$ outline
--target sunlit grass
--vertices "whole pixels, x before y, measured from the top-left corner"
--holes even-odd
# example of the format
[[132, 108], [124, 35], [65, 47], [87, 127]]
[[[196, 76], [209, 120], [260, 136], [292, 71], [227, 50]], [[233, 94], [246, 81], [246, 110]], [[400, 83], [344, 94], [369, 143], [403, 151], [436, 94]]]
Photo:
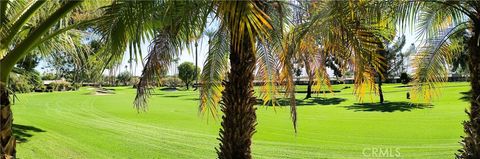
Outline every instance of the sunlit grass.
[[[134, 88], [116, 88], [114, 95], [92, 95], [91, 90], [84, 88], [76, 92], [35, 93], [18, 95], [17, 103], [13, 106], [14, 118], [18, 136], [23, 138], [22, 142], [17, 144], [18, 158], [216, 158], [215, 148], [218, 144], [217, 137], [220, 121], [198, 115], [198, 93], [193, 91], [182, 91], [170, 92], [157, 90], [150, 99], [148, 112], [138, 114], [132, 104], [135, 93]], [[407, 87], [400, 85], [384, 85], [386, 104], [382, 105], [356, 102], [351, 88], [343, 89], [346, 85], [336, 85], [333, 90], [342, 90], [333, 94], [319, 94], [308, 100], [303, 100], [305, 93], [297, 93], [298, 111], [298, 133], [295, 134], [290, 120], [288, 107], [273, 107], [260, 106], [257, 111], [258, 123], [257, 132], [254, 136], [252, 150], [255, 158], [360, 158], [369, 157], [371, 149], [389, 149], [398, 150], [402, 158], [453, 158], [453, 154], [461, 147], [458, 143], [463, 132], [461, 123], [466, 117], [464, 110], [468, 105], [462, 98], [468, 89], [468, 83], [450, 83], [440, 92], [444, 93], [430, 105], [408, 105], [406, 98]], [[297, 89], [303, 92], [304, 85]], [[372, 102], [379, 100], [374, 96]]]

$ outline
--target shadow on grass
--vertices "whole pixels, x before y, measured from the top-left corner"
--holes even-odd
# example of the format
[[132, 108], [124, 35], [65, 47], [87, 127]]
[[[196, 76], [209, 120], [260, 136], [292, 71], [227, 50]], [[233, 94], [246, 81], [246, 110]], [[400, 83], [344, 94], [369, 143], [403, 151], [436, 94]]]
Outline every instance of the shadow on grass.
[[412, 87], [414, 85], [399, 85], [401, 86], [396, 86], [396, 88], [403, 88], [408, 87]]
[[467, 92], [461, 92], [459, 93], [463, 95], [460, 99], [460, 100], [467, 101], [467, 102], [471, 100], [471, 95], [472, 91], [471, 90]]
[[189, 96], [187, 95], [165, 95], [161, 97], [175, 98], [186, 96]]
[[[326, 90], [328, 91], [319, 91], [314, 93], [323, 93], [321, 94], [326, 93], [338, 93], [342, 91], [340, 90], [334, 90], [330, 91]], [[307, 93], [307, 91], [305, 90], [296, 90], [295, 93]], [[278, 91], [281, 93], [285, 93], [285, 91]]]
[[161, 88], [158, 90], [165, 91], [176, 91], [179, 89], [175, 88], [165, 87], [166, 88]]
[[198, 101], [201, 99], [197, 98], [188, 98], [185, 100], [189, 100]]
[[23, 142], [27, 142], [29, 138], [33, 136], [32, 132], [45, 132], [44, 130], [31, 126], [15, 124], [13, 124], [12, 131], [13, 129], [13, 133], [17, 141], [18, 142], [22, 143]]
[[390, 102], [386, 101], [386, 102], [382, 104], [378, 103], [356, 103], [353, 105], [349, 106], [345, 106], [346, 109], [356, 111], [370, 111], [375, 112], [373, 111], [380, 112], [393, 112], [398, 111], [402, 112], [406, 111], [410, 111], [414, 109], [419, 109], [432, 108], [433, 105], [429, 104], [421, 103], [399, 102]]
[[[331, 98], [317, 97], [313, 97], [308, 99], [302, 100], [296, 99], [296, 106], [307, 106], [326, 105], [337, 105], [347, 100], [344, 98], [335, 98], [337, 97]], [[282, 106], [290, 106], [290, 99], [286, 98], [282, 98], [277, 100], [279, 105]], [[263, 105], [264, 103], [262, 99], [256, 99], [257, 103], [255, 104], [259, 105]], [[268, 102], [264, 105], [268, 106], [272, 106], [271, 102]]]

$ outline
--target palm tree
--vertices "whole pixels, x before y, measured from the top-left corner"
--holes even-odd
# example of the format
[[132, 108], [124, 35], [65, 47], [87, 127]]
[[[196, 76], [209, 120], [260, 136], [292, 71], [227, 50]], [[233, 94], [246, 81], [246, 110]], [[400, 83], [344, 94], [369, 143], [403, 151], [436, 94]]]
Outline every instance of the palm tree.
[[[195, 35], [201, 35], [206, 25], [206, 20], [210, 14], [215, 14], [215, 18], [219, 23], [204, 68], [202, 75], [202, 82], [201, 101], [200, 110], [218, 116], [216, 111], [220, 105], [223, 115], [218, 152], [219, 158], [251, 158], [250, 148], [252, 135], [255, 131], [256, 117], [254, 105], [257, 101], [253, 95], [253, 74], [257, 64], [256, 60], [257, 46], [266, 39], [277, 39], [283, 36], [270, 36], [270, 32], [276, 31], [281, 33], [282, 29], [272, 26], [276, 18], [269, 13], [280, 15], [279, 10], [284, 9], [282, 3], [278, 2], [236, 1], [193, 1], [189, 2], [181, 1], [119, 1], [104, 9], [104, 17], [110, 17], [97, 22], [97, 31], [107, 40], [115, 38], [109, 45], [113, 50], [120, 50], [130, 43], [134, 49], [144, 37], [154, 36], [150, 48], [150, 52], [147, 56], [137, 91], [135, 106], [140, 110], [144, 110], [147, 98], [151, 89], [151, 85], [156, 77], [162, 72], [168, 70], [168, 66], [179, 54], [179, 50], [183, 47], [190, 44], [194, 39]], [[295, 109], [292, 109], [292, 118], [295, 124]], [[207, 77], [212, 80], [204, 81]], [[227, 56], [230, 62], [226, 62]], [[219, 104], [220, 98], [223, 101]], [[220, 42], [219, 37], [223, 37]]]
[[427, 44], [421, 48], [415, 57], [414, 70], [414, 82], [413, 95], [419, 95], [428, 100], [439, 93], [435, 90], [439, 83], [447, 81], [447, 73], [449, 69], [446, 66], [451, 63], [452, 58], [459, 56], [463, 46], [461, 38], [463, 38], [463, 34], [467, 31], [467, 46], [469, 62], [468, 67], [470, 71], [471, 95], [470, 108], [467, 112], [469, 119], [463, 123], [465, 134], [461, 143], [463, 147], [457, 155], [457, 158], [480, 158], [480, 42], [480, 1], [470, 1], [437, 0], [431, 1], [400, 2], [396, 15], [400, 17], [399, 20], [404, 27], [408, 25], [412, 28], [416, 23], [418, 36], [423, 39], [427, 40]]
[[15, 147], [15, 140], [12, 134], [12, 123], [13, 121], [12, 112], [10, 108], [9, 93], [7, 88], [9, 75], [17, 61], [30, 53], [35, 52], [46, 54], [55, 50], [59, 50], [63, 51], [72, 50], [74, 44], [69, 43], [71, 36], [57, 36], [86, 23], [80, 16], [71, 16], [74, 15], [81, 15], [81, 11], [71, 14], [72, 10], [79, 5], [83, 1], [66, 1], [62, 3], [52, 3], [42, 0], [28, 1], [2, 0], [0, 3], [0, 92], [0, 125], [2, 125], [0, 131], [0, 146], [1, 154], [0, 158], [15, 158], [16, 154]]

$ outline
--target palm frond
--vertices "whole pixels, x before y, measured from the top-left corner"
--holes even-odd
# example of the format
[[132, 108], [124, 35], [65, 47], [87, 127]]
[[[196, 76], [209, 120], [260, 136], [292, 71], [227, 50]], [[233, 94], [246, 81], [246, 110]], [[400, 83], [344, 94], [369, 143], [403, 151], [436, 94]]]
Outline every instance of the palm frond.
[[251, 1], [246, 2], [244, 1], [215, 1], [218, 5], [216, 10], [219, 17], [222, 18], [223, 23], [228, 25], [230, 36], [232, 40], [233, 50], [237, 52], [240, 51], [243, 44], [244, 37], [247, 37], [252, 45], [252, 49], [255, 53], [256, 46], [252, 44], [256, 44], [256, 37], [261, 39], [269, 35], [267, 30], [273, 29], [269, 21], [270, 17], [260, 8], [259, 4]]
[[467, 23], [460, 23], [459, 25], [453, 26], [441, 31], [436, 36], [429, 39], [425, 46], [421, 48], [418, 54], [414, 56], [414, 61], [413, 65], [414, 69], [414, 86], [412, 89], [412, 98], [414, 99], [423, 98], [424, 100], [429, 102], [433, 97], [437, 96], [439, 92], [436, 88], [442, 83], [447, 81], [448, 73], [448, 64], [450, 64], [455, 54], [461, 52], [462, 45], [458, 41], [451, 37], [456, 34], [463, 33], [463, 32], [467, 26]]
[[141, 43], [146, 42], [146, 39], [151, 39], [154, 35], [154, 30], [160, 28], [155, 17], [158, 11], [156, 8], [161, 6], [162, 3], [157, 1], [115, 1], [111, 4], [102, 8], [103, 15], [98, 19], [94, 29], [97, 34], [101, 35], [103, 42], [107, 43], [106, 47], [107, 47], [109, 51], [110, 61], [117, 62], [122, 59], [124, 53], [127, 47], [129, 47], [130, 53], [130, 58], [137, 61], [137, 57], [141, 57]]
[[466, 18], [462, 12], [452, 7], [447, 6], [442, 4], [431, 4], [427, 7], [424, 7], [420, 13], [419, 13], [417, 21], [418, 21], [417, 27], [416, 29], [417, 39], [431, 39], [435, 37], [439, 32], [444, 30], [451, 26], [451, 24], [458, 24], [466, 20], [464, 19]]
[[269, 14], [271, 26], [274, 28], [267, 31], [269, 36], [265, 39], [260, 38], [260, 41], [257, 42], [256, 59], [257, 57], [257, 67], [256, 78], [262, 80], [262, 84], [260, 87], [260, 96], [263, 101], [263, 105], [266, 105], [268, 103], [275, 107], [278, 103], [276, 99], [279, 93], [279, 85], [282, 84], [278, 81], [279, 77], [280, 64], [279, 60], [278, 53], [283, 51], [282, 44], [282, 40], [284, 32], [284, 27], [290, 23], [286, 20], [290, 15], [290, 8], [286, 7], [286, 5], [282, 4], [284, 2], [271, 2], [277, 4], [273, 5], [268, 5], [263, 9], [268, 16]]
[[288, 97], [290, 100], [290, 114], [293, 122], [293, 126], [296, 133], [297, 129], [297, 116], [296, 107], [295, 88], [295, 84], [293, 78], [293, 62], [294, 52], [296, 49], [295, 41], [291, 41], [295, 39], [295, 34], [291, 33], [290, 34], [286, 34], [284, 37], [284, 43], [282, 43], [283, 50], [281, 51], [279, 56], [280, 62], [280, 74], [279, 78], [285, 88], [285, 97]]
[[173, 61], [179, 54], [179, 50], [178, 50], [176, 45], [172, 43], [169, 33], [163, 32], [159, 32], [155, 38], [150, 46], [150, 50], [145, 60], [146, 61], [142, 73], [140, 80], [137, 86], [137, 92], [134, 103], [134, 107], [139, 111], [141, 110], [145, 111], [147, 107], [147, 100], [150, 95], [153, 83], [156, 78], [160, 77], [162, 72], [166, 72], [169, 66]]
[[264, 102], [263, 104], [271, 103], [273, 106], [278, 105], [276, 99], [279, 93], [277, 86], [281, 83], [278, 83], [278, 77], [279, 67], [278, 58], [275, 53], [280, 52], [277, 50], [273, 50], [271, 46], [267, 44], [262, 43], [258, 43], [257, 48], [258, 46], [257, 53], [257, 70], [256, 77], [262, 80], [263, 83], [260, 88], [260, 96]]
[[230, 42], [226, 39], [229, 39], [226, 31], [222, 30], [218, 30], [213, 36], [209, 44], [209, 49], [200, 78], [201, 87], [200, 92], [200, 99], [199, 112], [204, 113], [209, 112], [215, 119], [218, 115], [218, 111], [219, 103], [222, 97], [222, 92], [224, 89], [222, 83], [229, 68], [228, 58]]

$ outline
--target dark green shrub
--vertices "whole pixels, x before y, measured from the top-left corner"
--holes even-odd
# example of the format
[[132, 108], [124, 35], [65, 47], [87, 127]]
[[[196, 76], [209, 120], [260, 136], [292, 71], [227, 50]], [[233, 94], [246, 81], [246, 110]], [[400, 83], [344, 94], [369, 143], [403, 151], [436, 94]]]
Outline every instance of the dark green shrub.
[[78, 90], [82, 85], [79, 83], [74, 83], [72, 86], [74, 90]]
[[401, 72], [400, 79], [402, 84], [408, 84], [411, 80], [411, 78], [407, 73], [403, 72], [402, 74]]
[[35, 87], [31, 85], [26, 77], [21, 75], [15, 74], [14, 74], [10, 76], [10, 83], [9, 81], [10, 88], [12, 91], [20, 93], [27, 93], [31, 92], [34, 88]]

